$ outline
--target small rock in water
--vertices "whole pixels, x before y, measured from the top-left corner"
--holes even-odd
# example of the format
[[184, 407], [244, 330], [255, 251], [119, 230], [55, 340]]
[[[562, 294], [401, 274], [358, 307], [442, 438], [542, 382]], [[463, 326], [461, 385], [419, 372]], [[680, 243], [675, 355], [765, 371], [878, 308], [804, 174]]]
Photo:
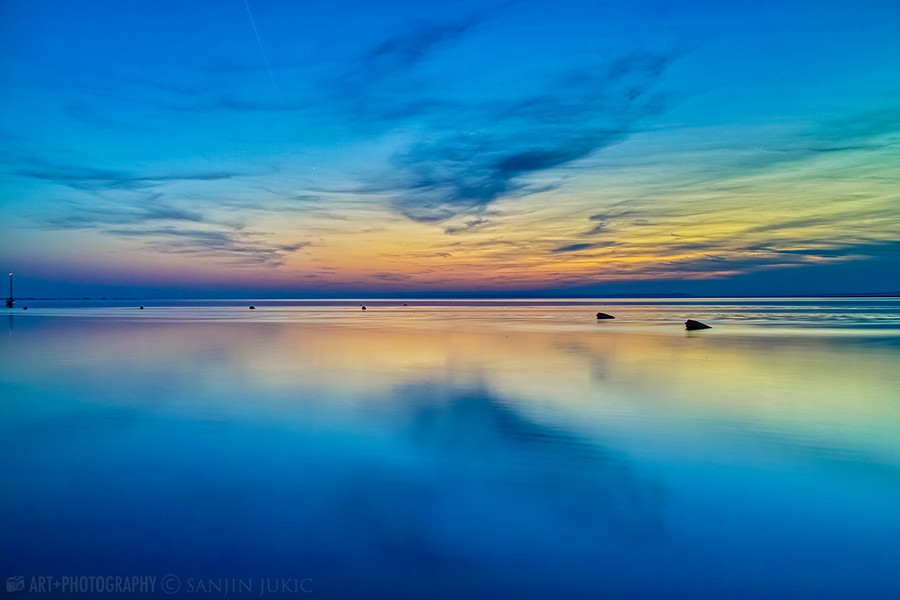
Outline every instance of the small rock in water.
[[25, 306], [24, 305], [23, 310], [28, 310], [28, 308], [29, 307]]
[[251, 305], [250, 307], [249, 305], [249, 309], [251, 310], [255, 310], [256, 308], [256, 307]]
[[688, 319], [685, 323], [685, 328], [690, 331], [691, 330], [698, 330], [711, 328], [712, 327], [695, 320]]
[[606, 313], [600, 312], [599, 311], [596, 315], [597, 320], [606, 319], [614, 319], [615, 317]]
[[140, 306], [140, 310], [144, 310], [144, 306]]
[[364, 306], [361, 306], [361, 310], [365, 311], [366, 310], [367, 310], [366, 306], [362, 305]]

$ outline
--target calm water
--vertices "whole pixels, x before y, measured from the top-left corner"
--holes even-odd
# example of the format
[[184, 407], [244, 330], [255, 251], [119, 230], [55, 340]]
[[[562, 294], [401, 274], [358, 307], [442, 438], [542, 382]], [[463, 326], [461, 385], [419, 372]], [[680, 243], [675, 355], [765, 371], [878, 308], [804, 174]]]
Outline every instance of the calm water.
[[[256, 302], [252, 312], [245, 302], [156, 303], [139, 312], [134, 302], [39, 303], [2, 313], [0, 353], [0, 577], [22, 577], [26, 589], [16, 597], [61, 597], [67, 590], [27, 591], [38, 576], [156, 576], [154, 593], [103, 594], [116, 597], [219, 597], [254, 598], [269, 584], [265, 597], [378, 598], [900, 598], [900, 300], [509, 302], [368, 302], [364, 313], [355, 302]], [[688, 316], [710, 323], [714, 329], [687, 334], [681, 324]], [[616, 321], [596, 322], [598, 309], [617, 315]], [[69, 588], [69, 597], [92, 597]]]

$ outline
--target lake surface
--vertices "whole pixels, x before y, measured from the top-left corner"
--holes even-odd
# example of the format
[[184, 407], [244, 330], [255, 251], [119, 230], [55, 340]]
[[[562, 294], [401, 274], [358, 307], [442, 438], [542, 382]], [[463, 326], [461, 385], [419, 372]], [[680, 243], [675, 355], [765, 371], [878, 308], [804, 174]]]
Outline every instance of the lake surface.
[[[900, 598], [900, 300], [740, 300], [467, 302], [385, 301], [350, 302], [257, 301], [185, 302], [79, 302], [29, 302], [0, 316], [0, 576], [24, 581], [19, 597], [93, 597], [75, 588], [51, 588], [61, 578], [155, 576], [154, 591], [107, 594], [120, 597], [292, 597], [351, 598]], [[684, 332], [686, 317], [712, 324], [710, 331]], [[47, 576], [47, 591], [27, 591], [37, 578]], [[595, 311], [616, 314], [615, 321], [596, 321]]]

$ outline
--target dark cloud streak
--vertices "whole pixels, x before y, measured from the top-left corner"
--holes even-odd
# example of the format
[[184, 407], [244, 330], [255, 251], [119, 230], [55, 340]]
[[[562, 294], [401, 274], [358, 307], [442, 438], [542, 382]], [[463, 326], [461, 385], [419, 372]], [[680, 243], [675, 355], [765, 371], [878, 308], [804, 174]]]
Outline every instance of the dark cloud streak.
[[171, 173], [152, 175], [139, 175], [128, 171], [79, 166], [54, 164], [34, 160], [31, 165], [18, 168], [16, 174], [57, 184], [80, 190], [121, 190], [132, 191], [152, 188], [167, 183], [183, 181], [214, 181], [234, 178], [237, 173], [219, 171], [188, 173]]
[[90, 202], [70, 201], [57, 208], [55, 214], [43, 211], [32, 219], [38, 227], [54, 230], [94, 230], [121, 238], [147, 238], [149, 248], [160, 252], [191, 254], [225, 259], [231, 262], [275, 267], [283, 264], [286, 255], [308, 246], [310, 242], [274, 243], [267, 240], [268, 233], [247, 231], [242, 223], [231, 223], [213, 218], [203, 211], [178, 205], [183, 199], [170, 197], [154, 189], [169, 183], [189, 181], [217, 181], [231, 178], [234, 174], [225, 172], [172, 173], [157, 175], [138, 175], [123, 171], [51, 164], [38, 161], [22, 161], [29, 165], [18, 170], [18, 174], [64, 185], [76, 190], [90, 192]]
[[[652, 91], [673, 57], [638, 53], [605, 68], [593, 67], [576, 75], [566, 76], [549, 86], [552, 92], [507, 103], [469, 106], [463, 114], [448, 120], [448, 126], [396, 155], [393, 162], [399, 176], [392, 179], [394, 209], [412, 220], [422, 222], [441, 222], [459, 214], [477, 214], [498, 199], [528, 192], [529, 178], [552, 170], [570, 166], [600, 149], [621, 142], [637, 130], [641, 121], [661, 111], [664, 105], [661, 96]], [[552, 185], [544, 183], [540, 190], [552, 189]]]
[[180, 228], [168, 226], [159, 228], [109, 229], [105, 232], [122, 237], [150, 238], [149, 246], [157, 251], [165, 253], [190, 254], [217, 258], [226, 257], [230, 262], [242, 264], [256, 264], [269, 267], [276, 267], [283, 264], [285, 255], [295, 252], [312, 244], [308, 241], [291, 244], [277, 244], [267, 243], [263, 238], [268, 234], [248, 232]]
[[599, 242], [597, 243], [575, 243], [555, 248], [551, 250], [551, 253], [564, 253], [575, 252], [597, 248], [601, 248], [614, 245], [614, 242]]

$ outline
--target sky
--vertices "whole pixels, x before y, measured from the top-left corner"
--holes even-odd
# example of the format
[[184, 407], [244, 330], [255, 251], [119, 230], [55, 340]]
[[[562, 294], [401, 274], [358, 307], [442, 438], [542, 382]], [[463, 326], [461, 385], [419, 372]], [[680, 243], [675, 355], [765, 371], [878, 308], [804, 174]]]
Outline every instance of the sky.
[[19, 295], [64, 297], [102, 295], [166, 297], [587, 296], [642, 294], [775, 295], [900, 292], [900, 4], [896, 0], [696, 2], [689, 0], [419, 1], [133, 0], [0, 0], [0, 268], [15, 272]]

